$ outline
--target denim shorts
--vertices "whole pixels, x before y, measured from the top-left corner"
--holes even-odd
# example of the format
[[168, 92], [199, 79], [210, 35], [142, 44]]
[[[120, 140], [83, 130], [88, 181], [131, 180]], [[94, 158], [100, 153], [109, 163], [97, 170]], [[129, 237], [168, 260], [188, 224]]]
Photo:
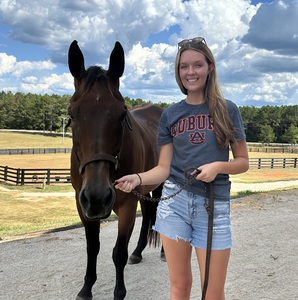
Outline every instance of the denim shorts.
[[[184, 190], [172, 198], [171, 199], [159, 201], [157, 212], [156, 222], [153, 228], [155, 230], [161, 234], [175, 240], [181, 239], [188, 242], [193, 246], [197, 248], [206, 249], [207, 242], [208, 222], [208, 214], [204, 205], [207, 200], [203, 197]], [[214, 199], [214, 222], [213, 231], [212, 250], [222, 250], [232, 248], [232, 245], [230, 215], [230, 199]], [[178, 185], [167, 180], [164, 185], [162, 197], [165, 197], [173, 194], [180, 188]]]

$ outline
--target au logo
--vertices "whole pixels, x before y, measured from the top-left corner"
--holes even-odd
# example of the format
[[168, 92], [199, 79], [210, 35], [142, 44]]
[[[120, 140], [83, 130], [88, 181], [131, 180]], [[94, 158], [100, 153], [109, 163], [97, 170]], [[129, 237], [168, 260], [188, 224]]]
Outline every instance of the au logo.
[[195, 133], [189, 134], [189, 142], [192, 144], [201, 144], [205, 142], [206, 140], [206, 133], [197, 131]]

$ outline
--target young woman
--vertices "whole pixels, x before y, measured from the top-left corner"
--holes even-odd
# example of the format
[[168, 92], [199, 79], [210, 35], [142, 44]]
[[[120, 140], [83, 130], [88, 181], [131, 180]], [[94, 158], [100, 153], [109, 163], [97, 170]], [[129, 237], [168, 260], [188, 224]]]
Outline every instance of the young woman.
[[[248, 156], [242, 119], [238, 108], [233, 102], [224, 99], [219, 88], [214, 57], [203, 38], [199, 37], [181, 41], [178, 45], [178, 51], [175, 63], [175, 74], [178, 85], [182, 92], [186, 95], [185, 99], [165, 109], [161, 118], [158, 139], [160, 147], [160, 155], [158, 165], [145, 173], [127, 175], [117, 180], [116, 188], [129, 193], [139, 184], [150, 185], [164, 182], [163, 197], [174, 194], [187, 180], [184, 174], [184, 170], [191, 165], [200, 171], [195, 180], [179, 193], [170, 199], [159, 202], [156, 223], [154, 229], [160, 233], [166, 256], [170, 278], [170, 300], [183, 300], [189, 299], [192, 285], [191, 254], [194, 246], [200, 272], [202, 286], [204, 282], [208, 223], [208, 215], [204, 206], [206, 194], [206, 183], [212, 182], [214, 193], [214, 225], [208, 287], [205, 300], [225, 300], [224, 288], [232, 243], [231, 238], [230, 211], [230, 187], [229, 174], [238, 174], [248, 170]], [[233, 155], [233, 159], [229, 160], [229, 146]]]

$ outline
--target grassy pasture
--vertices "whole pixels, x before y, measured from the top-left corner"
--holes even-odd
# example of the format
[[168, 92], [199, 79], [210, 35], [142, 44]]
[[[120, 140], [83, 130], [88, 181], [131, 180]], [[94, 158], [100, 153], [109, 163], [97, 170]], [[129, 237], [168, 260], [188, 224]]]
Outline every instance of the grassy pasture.
[[[0, 238], [42, 230], [48, 230], [80, 223], [77, 213], [72, 186], [70, 184], [46, 186], [44, 190], [41, 185], [31, 186], [13, 186], [0, 183]], [[52, 137], [32, 134], [12, 133], [6, 133], [0, 132], [0, 148], [71, 148], [71, 138], [65, 137], [63, 142], [62, 137]], [[70, 154], [38, 154], [30, 155], [0, 155], [0, 165], [18, 168], [70, 168]], [[243, 183], [277, 181], [284, 180], [298, 180], [298, 174], [297, 169], [292, 168], [278, 169], [250, 169], [246, 174], [235, 175], [231, 176], [232, 182], [241, 182]], [[283, 158], [297, 157], [297, 154], [272, 153], [249, 153], [251, 158]]]
[[80, 221], [76, 209], [74, 197], [68, 196], [49, 196], [48, 192], [40, 193], [36, 191], [31, 193], [27, 191], [7, 189], [1, 185], [0, 190], [1, 199], [0, 201], [1, 205], [0, 220], [1, 218], [0, 231], [0, 239], [9, 236], [14, 236], [20, 234], [24, 234], [35, 231], [46, 230], [79, 224]]
[[68, 136], [63, 137], [61, 136], [50, 136], [38, 134], [32, 134], [12, 132], [0, 132], [0, 149], [10, 149], [33, 148], [71, 148], [72, 144], [72, 139]]

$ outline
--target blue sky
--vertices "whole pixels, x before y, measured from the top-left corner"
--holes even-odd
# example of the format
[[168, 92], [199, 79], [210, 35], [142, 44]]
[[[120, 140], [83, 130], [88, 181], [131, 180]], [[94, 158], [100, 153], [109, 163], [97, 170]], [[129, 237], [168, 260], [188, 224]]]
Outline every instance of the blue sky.
[[116, 40], [120, 41], [125, 51], [126, 66], [121, 82], [121, 91], [124, 96], [157, 102], [176, 102], [183, 98], [174, 78], [174, 60], [177, 49], [177, 44], [180, 40], [197, 36], [204, 36], [216, 58], [219, 79], [224, 96], [241, 106], [286, 105], [298, 105], [298, 0], [292, 0], [198, 0], [194, 1], [170, 0], [116, 0], [112, 1], [96, 0], [73, 0], [55, 1], [21, 0], [15, 1], [1, 0], [0, 13], [0, 91], [45, 94], [73, 94], [73, 80], [67, 67], [67, 53], [70, 43], [76, 38], [85, 56], [85, 66], [100, 65], [107, 68], [109, 56]]

